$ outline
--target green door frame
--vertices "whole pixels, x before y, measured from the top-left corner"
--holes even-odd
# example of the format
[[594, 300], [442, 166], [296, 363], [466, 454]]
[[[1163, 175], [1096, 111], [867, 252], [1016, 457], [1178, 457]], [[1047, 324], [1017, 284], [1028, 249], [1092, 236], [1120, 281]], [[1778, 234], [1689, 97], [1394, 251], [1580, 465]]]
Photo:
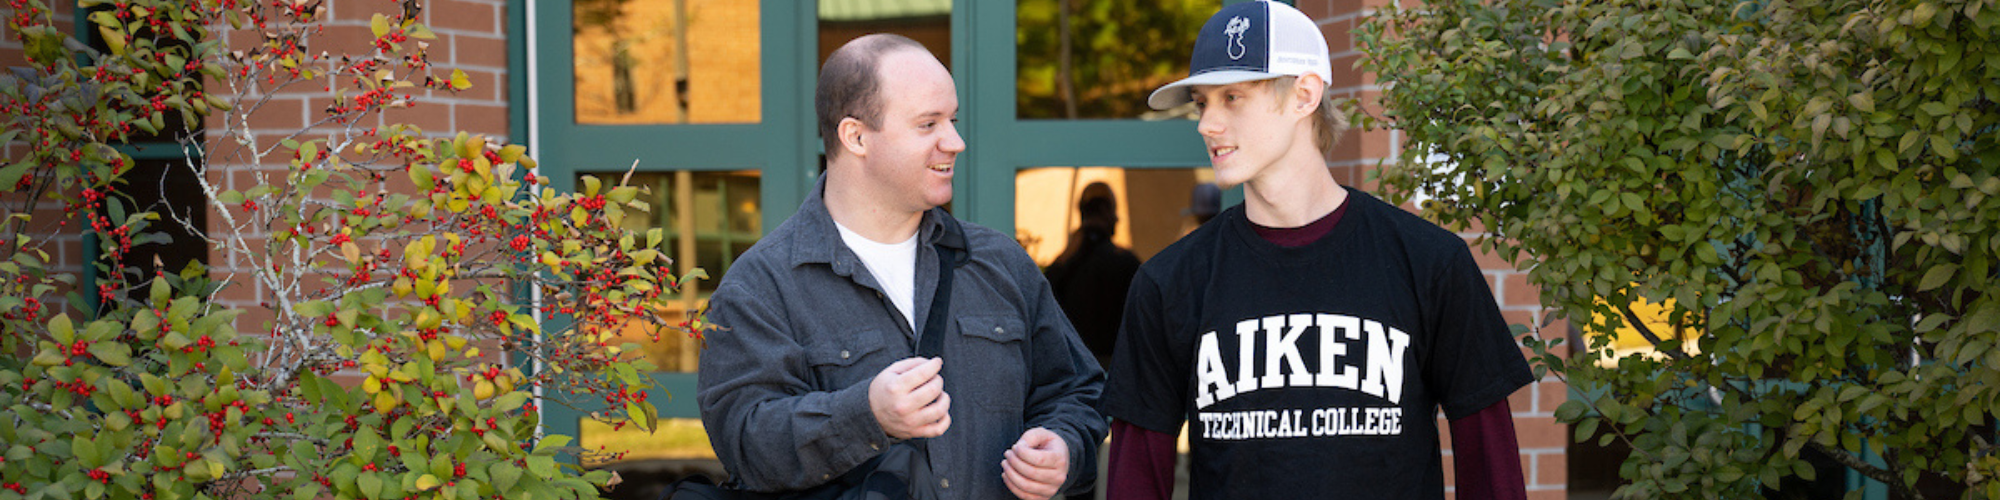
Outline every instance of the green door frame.
[[[757, 124], [689, 125], [575, 125], [570, 3], [562, 0], [508, 0], [509, 29], [528, 37], [510, 37], [510, 88], [525, 90], [511, 94], [516, 141], [529, 144], [543, 174], [558, 189], [574, 189], [574, 173], [581, 171], [624, 171], [638, 157], [640, 171], [757, 169], [762, 172], [763, 228], [777, 227], [804, 200], [817, 175], [820, 144], [810, 107], [817, 70], [817, 3], [809, 1], [765, 1], [760, 8], [762, 118]], [[1016, 118], [1016, 2], [954, 0], [951, 17], [953, 72], [961, 99], [960, 132], [971, 146], [961, 156], [962, 174], [954, 180], [955, 215], [972, 222], [1009, 231], [1014, 226], [1015, 174], [1026, 168], [1105, 165], [1132, 168], [1191, 168], [1209, 164], [1192, 121], [1086, 120], [1023, 120]], [[663, 417], [696, 418], [694, 374], [662, 372], [654, 378], [669, 397], [654, 399]], [[546, 432], [577, 436], [580, 412], [540, 404]], [[547, 317], [544, 329], [555, 330], [566, 320]]]

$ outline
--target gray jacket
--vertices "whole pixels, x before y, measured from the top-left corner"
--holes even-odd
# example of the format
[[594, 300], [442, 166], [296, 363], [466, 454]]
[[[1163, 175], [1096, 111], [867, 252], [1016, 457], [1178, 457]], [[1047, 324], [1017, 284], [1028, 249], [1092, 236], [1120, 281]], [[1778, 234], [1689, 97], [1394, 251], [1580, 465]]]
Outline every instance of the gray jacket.
[[[721, 329], [710, 333], [700, 359], [698, 395], [702, 418], [719, 459], [739, 485], [754, 491], [800, 490], [825, 483], [879, 454], [892, 442], [872, 415], [868, 400], [868, 385], [887, 365], [913, 356], [916, 335], [856, 255], [842, 242], [822, 198], [823, 180], [794, 214], [737, 260], [712, 296], [707, 319]], [[1063, 437], [1069, 453], [1068, 492], [1086, 488], [1095, 480], [1097, 449], [1108, 427], [1095, 408], [1105, 379], [1100, 367], [1078, 339], [1035, 264], [1015, 242], [998, 231], [962, 222], [963, 233], [946, 231], [943, 209], [926, 212], [919, 234], [913, 310], [919, 327], [933, 320], [951, 321], [943, 348], [945, 391], [952, 396], [950, 429], [929, 443], [931, 465], [941, 499], [1012, 498], [1001, 479], [1003, 454], [1028, 428], [1044, 427]], [[933, 242], [958, 247], [969, 253], [969, 261], [954, 272], [949, 319], [927, 318], [940, 270]]]

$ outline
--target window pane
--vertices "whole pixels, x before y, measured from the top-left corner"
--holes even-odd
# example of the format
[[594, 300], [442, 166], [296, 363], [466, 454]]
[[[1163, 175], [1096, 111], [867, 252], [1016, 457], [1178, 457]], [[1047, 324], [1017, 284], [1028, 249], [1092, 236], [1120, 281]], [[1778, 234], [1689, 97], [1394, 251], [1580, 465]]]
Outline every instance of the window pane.
[[761, 117], [759, 2], [738, 0], [575, 0], [574, 4], [574, 59], [576, 122], [582, 124], [756, 123]]
[[818, 4], [819, 36], [818, 64], [813, 69], [815, 75], [830, 53], [854, 38], [873, 33], [894, 33], [908, 37], [924, 45], [947, 68], [952, 67], [950, 17], [952, 0], [822, 0]]
[[1194, 38], [1203, 22], [1221, 7], [1221, 0], [1019, 0], [1017, 8], [1017, 116], [1024, 119], [1182, 119], [1192, 116], [1192, 106], [1163, 112], [1151, 110], [1144, 101], [1158, 87], [1187, 76]]
[[1194, 210], [1190, 210], [1190, 196], [1196, 185], [1213, 181], [1213, 170], [1206, 168], [1167, 169], [1132, 169], [1116, 167], [1050, 167], [1023, 169], [1017, 172], [1015, 214], [1017, 239], [1037, 263], [1046, 268], [1068, 246], [1069, 236], [1081, 226], [1079, 203], [1086, 189], [1093, 183], [1103, 183], [1110, 189], [1119, 216], [1112, 242], [1134, 251], [1142, 260], [1148, 258], [1197, 226]]
[[1196, 185], [1212, 180], [1212, 171], [1205, 169], [1127, 169], [1115, 167], [1060, 167], [1027, 169], [1016, 172], [1016, 232], [1018, 241], [1043, 269], [1057, 301], [1087, 347], [1104, 364], [1111, 356], [1129, 284], [1141, 261], [1150, 257], [1197, 226], [1188, 202]]
[[[160, 272], [171, 274], [179, 273], [191, 263], [199, 262], [206, 266], [209, 260], [209, 244], [206, 240], [208, 201], [201, 191], [199, 163], [180, 159], [136, 159], [133, 167], [125, 173], [115, 196], [99, 213], [108, 216], [110, 203], [120, 203], [126, 213], [155, 212], [160, 218], [150, 222], [145, 232], [164, 234], [170, 240], [160, 243], [132, 245], [119, 264], [126, 279], [142, 284]], [[143, 302], [149, 300], [147, 287], [141, 286], [130, 291], [130, 297]], [[177, 146], [155, 145], [156, 148]]]
[[[656, 488], [667, 488], [673, 481], [692, 473], [702, 473], [718, 481], [725, 481], [728, 475], [715, 456], [701, 421], [695, 418], [659, 418], [656, 430], [649, 432], [631, 424], [620, 428], [583, 417], [578, 428], [579, 445], [583, 450], [581, 464], [584, 468], [609, 470], [618, 473], [622, 480], [619, 486], [601, 498], [641, 498], [649, 500], [660, 497]], [[655, 389], [651, 397], [663, 399], [668, 396]], [[673, 397], [694, 398], [693, 394], [672, 394]]]
[[[684, 274], [689, 268], [698, 266], [708, 275], [709, 279], [684, 281], [680, 297], [658, 313], [660, 323], [677, 324], [685, 320], [687, 311], [698, 310], [728, 270], [729, 265], [761, 238], [760, 173], [756, 171], [710, 172], [678, 172], [633, 173], [630, 184], [649, 189], [639, 199], [651, 205], [652, 211], [630, 211], [621, 226], [626, 230], [641, 234], [657, 227], [665, 235], [663, 251], [676, 260], [675, 272]], [[623, 340], [640, 344], [653, 364], [662, 371], [694, 372], [698, 361], [699, 342], [681, 336], [661, 335], [656, 342], [648, 325], [634, 324], [622, 333]], [[596, 173], [600, 179], [617, 179], [624, 173]]]

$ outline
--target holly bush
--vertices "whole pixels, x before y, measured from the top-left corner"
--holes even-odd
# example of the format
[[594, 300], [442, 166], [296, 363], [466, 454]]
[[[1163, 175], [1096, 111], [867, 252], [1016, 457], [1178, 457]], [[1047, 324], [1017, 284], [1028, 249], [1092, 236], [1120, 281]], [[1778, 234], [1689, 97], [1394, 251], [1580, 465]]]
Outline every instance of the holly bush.
[[[1515, 260], [1541, 292], [1541, 302], [1580, 328], [1589, 342], [1564, 359], [1555, 339], [1526, 338], [1539, 353], [1535, 369], [1562, 375], [1582, 395], [1556, 411], [1580, 439], [1627, 440], [1634, 450], [1621, 469], [1625, 498], [1749, 498], [1790, 478], [1815, 479], [1808, 448], [1908, 498], [2000, 498], [2000, 464], [1993, 419], [2000, 407], [2000, 304], [1994, 259], [2000, 250], [2000, 78], [2000, 6], [1990, 0], [1605, 0], [1447, 0], [1379, 11], [1357, 32], [1365, 69], [1379, 75], [1383, 113], [1359, 121], [1404, 132], [1409, 142], [1380, 180], [1397, 193], [1426, 193], [1425, 214], [1447, 223], [1484, 228], [1483, 247]], [[1620, 326], [1644, 338], [1651, 354], [1622, 356], [1608, 347]], [[1633, 304], [1663, 307], [1662, 322], [1641, 321]]]
[[[6, 23], [32, 65], [0, 77], [0, 145], [15, 144], [0, 164], [4, 220], [0, 230], [0, 409], [0, 498], [440, 498], [593, 498], [616, 477], [575, 468], [570, 436], [541, 434], [538, 410], [550, 404], [570, 404], [606, 421], [650, 428], [657, 418], [645, 392], [648, 366], [620, 332], [687, 333], [700, 324], [658, 325], [656, 310], [682, 277], [672, 274], [660, 231], [628, 232], [616, 226], [627, 210], [646, 210], [637, 188], [585, 179], [580, 193], [548, 188], [524, 148], [480, 135], [436, 133], [382, 119], [385, 113], [471, 87], [465, 74], [428, 63], [430, 29], [417, 21], [418, 0], [399, 1], [401, 13], [373, 15], [366, 47], [348, 55], [308, 49], [340, 44], [324, 34], [325, 1], [84, 0], [89, 21], [80, 32], [101, 41], [102, 51], [61, 30], [43, 0], [10, 0]], [[136, 165], [127, 143], [168, 140], [192, 154], [165, 175], [194, 177], [206, 202], [206, 225], [182, 211], [135, 206], [124, 195], [158, 187], [125, 182]], [[161, 229], [187, 225], [225, 265], [145, 272], [129, 257], [135, 248], [169, 239]], [[88, 281], [52, 263], [56, 234], [94, 234], [96, 277]], [[294, 113], [302, 88], [327, 105], [295, 132], [276, 134], [254, 127], [259, 112]], [[231, 293], [257, 297], [254, 308], [218, 300]]]

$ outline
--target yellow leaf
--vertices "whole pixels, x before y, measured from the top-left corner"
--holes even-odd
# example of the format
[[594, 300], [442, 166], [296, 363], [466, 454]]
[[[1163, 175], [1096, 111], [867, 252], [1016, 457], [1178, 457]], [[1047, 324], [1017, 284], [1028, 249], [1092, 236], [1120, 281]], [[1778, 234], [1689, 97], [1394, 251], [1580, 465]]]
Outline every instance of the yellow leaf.
[[374, 411], [379, 414], [385, 414], [393, 410], [398, 405], [399, 400], [390, 393], [385, 391], [376, 393], [373, 401], [375, 406]]
[[494, 383], [486, 380], [476, 382], [473, 394], [476, 400], [485, 400], [494, 396], [496, 387]]
[[451, 88], [454, 90], [464, 90], [472, 88], [472, 83], [464, 72], [458, 69], [454, 69], [450, 78]]
[[379, 38], [387, 34], [390, 29], [389, 21], [386, 16], [380, 13], [375, 13], [370, 22], [372, 37]]

